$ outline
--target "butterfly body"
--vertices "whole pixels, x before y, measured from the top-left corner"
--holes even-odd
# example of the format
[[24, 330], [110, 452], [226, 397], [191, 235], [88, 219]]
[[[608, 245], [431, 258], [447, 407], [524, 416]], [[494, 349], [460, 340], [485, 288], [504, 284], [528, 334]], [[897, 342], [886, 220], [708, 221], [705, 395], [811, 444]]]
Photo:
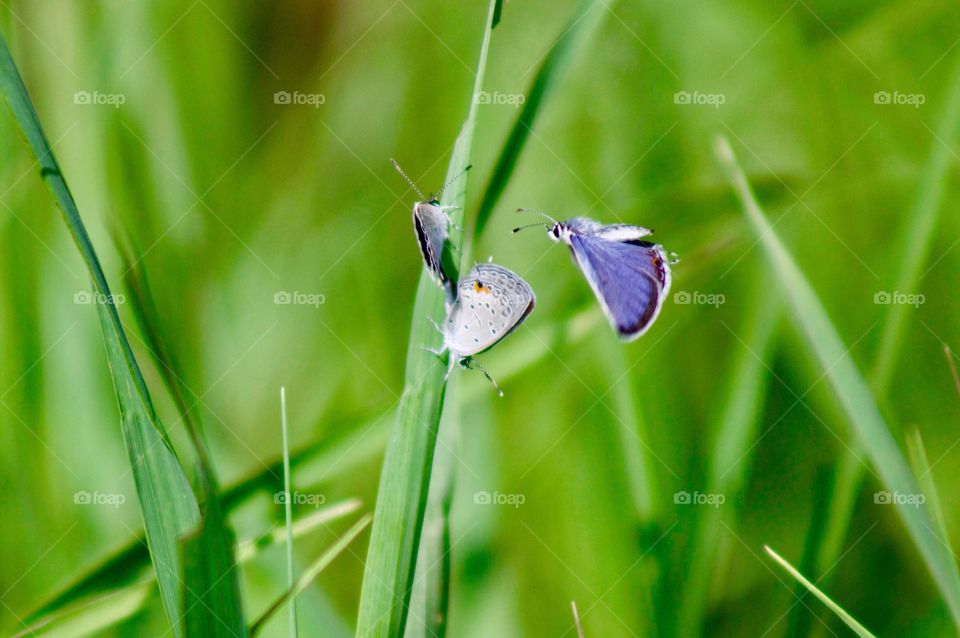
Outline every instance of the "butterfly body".
[[671, 284], [670, 260], [662, 246], [642, 239], [653, 233], [649, 228], [624, 224], [604, 225], [588, 218], [579, 217], [547, 226], [550, 239], [568, 244], [575, 261], [583, 273], [611, 324], [623, 340], [632, 341], [646, 332], [658, 316]]
[[451, 221], [449, 216], [436, 199], [415, 203], [413, 207], [413, 222], [416, 240], [425, 264], [432, 278], [440, 284], [445, 284], [449, 278], [444, 270], [442, 260], [444, 247], [449, 235]]

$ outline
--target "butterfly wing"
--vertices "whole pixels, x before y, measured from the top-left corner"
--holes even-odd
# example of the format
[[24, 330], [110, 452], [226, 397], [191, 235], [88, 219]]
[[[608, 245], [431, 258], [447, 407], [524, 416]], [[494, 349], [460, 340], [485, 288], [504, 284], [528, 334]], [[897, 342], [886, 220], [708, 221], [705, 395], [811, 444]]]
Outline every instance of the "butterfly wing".
[[488, 350], [518, 327], [534, 309], [535, 296], [528, 283], [510, 270], [494, 264], [479, 264], [460, 282], [457, 301], [450, 313], [446, 324], [447, 346], [457, 356], [471, 356]]
[[571, 249], [576, 261], [594, 292], [610, 322], [623, 340], [630, 341], [642, 335], [654, 322], [669, 291], [671, 281], [670, 272], [665, 253], [659, 245], [643, 241], [613, 241], [595, 236], [574, 233], [570, 239]]
[[442, 265], [442, 257], [444, 245], [448, 237], [448, 228], [449, 220], [447, 214], [437, 206], [422, 201], [414, 205], [413, 216], [415, 235], [425, 264], [432, 277], [441, 284], [445, 283], [448, 279]]

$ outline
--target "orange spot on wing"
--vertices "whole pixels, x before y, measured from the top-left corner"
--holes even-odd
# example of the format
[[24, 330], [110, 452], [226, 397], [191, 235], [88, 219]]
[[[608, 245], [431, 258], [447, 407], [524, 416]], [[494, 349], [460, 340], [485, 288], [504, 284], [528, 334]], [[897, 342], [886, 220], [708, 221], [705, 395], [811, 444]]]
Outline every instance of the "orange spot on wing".
[[474, 287], [475, 292], [480, 293], [488, 294], [491, 292], [490, 288], [484, 286], [482, 282], [476, 280]]

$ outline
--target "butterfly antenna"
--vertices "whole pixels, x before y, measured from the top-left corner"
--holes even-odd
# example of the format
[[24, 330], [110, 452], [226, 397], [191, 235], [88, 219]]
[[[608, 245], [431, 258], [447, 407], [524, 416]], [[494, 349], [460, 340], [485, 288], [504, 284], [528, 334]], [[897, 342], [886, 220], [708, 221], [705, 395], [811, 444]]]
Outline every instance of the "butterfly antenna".
[[404, 172], [396, 161], [392, 157], [390, 161], [396, 170], [406, 181], [409, 185], [418, 195], [423, 201], [425, 198], [423, 194], [417, 187], [410, 177]]
[[460, 172], [445, 183], [438, 192], [434, 195], [436, 199], [440, 198], [445, 189], [457, 180], [464, 174], [472, 168], [472, 165], [468, 165]]
[[545, 218], [554, 224], [556, 224], [557, 220], [548, 214], [544, 212], [539, 210], [522, 208], [518, 208], [516, 212], [524, 212], [533, 213]]
[[482, 365], [475, 361], [471, 360], [468, 365], [476, 368], [491, 382], [498, 393], [499, 396], [503, 397], [504, 393], [497, 383], [488, 372]]
[[545, 230], [550, 230], [551, 225], [541, 222], [537, 222], [539, 223], [535, 223], [522, 226], [513, 229], [513, 233], [519, 232], [521, 230], [533, 227], [541, 227], [547, 229]]

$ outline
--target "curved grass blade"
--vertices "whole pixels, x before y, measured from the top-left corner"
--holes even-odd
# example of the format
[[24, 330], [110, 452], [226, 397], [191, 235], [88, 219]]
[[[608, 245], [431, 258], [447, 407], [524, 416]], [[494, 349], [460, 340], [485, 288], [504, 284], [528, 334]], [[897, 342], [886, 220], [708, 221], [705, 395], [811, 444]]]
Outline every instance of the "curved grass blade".
[[250, 635], [255, 636], [262, 630], [266, 622], [285, 604], [293, 600], [308, 587], [331, 562], [365, 529], [372, 519], [371, 515], [365, 515], [356, 523], [332, 546], [325, 551], [301, 576], [292, 587], [270, 606], [253, 624], [250, 629]]
[[826, 605], [853, 631], [862, 638], [875, 638], [875, 636], [828, 596], [807, 579], [798, 571], [784, 559], [768, 546], [763, 546], [768, 554], [794, 578]]
[[[178, 581], [180, 572], [177, 542], [179, 537], [195, 528], [199, 519], [199, 509], [185, 475], [155, 414], [146, 386], [123, 329], [113, 302], [96, 304], [120, 410], [123, 435], [132, 468], [146, 531], [147, 541], [156, 571], [165, 608], [176, 635], [181, 635], [178, 620], [181, 616]], [[51, 190], [87, 267], [98, 299], [112, 300], [108, 284], [69, 189], [44, 134], [38, 117], [4, 39], [0, 35], [0, 88], [37, 161], [41, 176]]]
[[[921, 489], [881, 415], [873, 395], [856, 366], [848, 356], [848, 352], [815, 292], [764, 216], [727, 140], [720, 137], [716, 143], [716, 152], [732, 186], [741, 201], [747, 218], [774, 269], [793, 308], [796, 319], [813, 352], [819, 361], [861, 444], [868, 454], [886, 489], [903, 494], [919, 494]], [[897, 502], [896, 508], [948, 606], [956, 626], [960, 629], [960, 577], [954, 557], [933, 532], [930, 509], [925, 505], [913, 506], [902, 500]]]
[[[446, 366], [422, 347], [436, 343], [438, 336], [426, 317], [441, 317], [444, 310], [444, 297], [427, 274], [422, 273], [416, 297], [405, 373], [406, 385], [398, 405], [396, 421], [384, 459], [370, 543], [364, 573], [357, 630], [357, 636], [395, 637], [403, 636], [427, 498], [435, 446], [446, 386]], [[468, 165], [493, 22], [500, 0], [491, 0], [485, 25], [476, 76], [467, 117], [454, 147], [447, 174], [447, 181], [457, 177], [444, 191], [442, 204], [454, 207], [453, 222], [462, 227]], [[455, 290], [457, 273], [452, 271], [450, 278]]]
[[597, 0], [582, 0], [554, 45], [543, 60], [529, 89], [522, 108], [502, 149], [478, 210], [474, 235], [480, 237], [493, 210], [506, 187], [543, 104], [553, 88], [557, 78], [568, 66], [577, 42], [585, 42], [596, 27], [605, 13], [601, 2]]

